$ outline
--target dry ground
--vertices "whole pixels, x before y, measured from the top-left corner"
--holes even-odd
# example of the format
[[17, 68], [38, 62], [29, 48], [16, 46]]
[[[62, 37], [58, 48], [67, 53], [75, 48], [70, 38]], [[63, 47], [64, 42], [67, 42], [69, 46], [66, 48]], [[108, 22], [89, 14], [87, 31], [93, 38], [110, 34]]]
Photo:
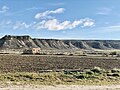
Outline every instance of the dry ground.
[[107, 57], [89, 57], [73, 56], [64, 56], [50, 55], [52, 56], [48, 55], [36, 55], [38, 56], [32, 55], [0, 55], [0, 72], [40, 72], [42, 70], [49, 70], [66, 69], [77, 69], [92, 68], [96, 66], [99, 67], [106, 69], [120, 68], [120, 58], [111, 57], [105, 58]]
[[63, 85], [49, 86], [43, 86], [39, 85], [41, 86], [37, 86], [33, 85], [35, 86], [31, 85], [27, 85], [25, 86], [15, 86], [1, 87], [0, 90], [120, 90], [120, 85], [116, 85], [106, 86], [89, 86], [75, 85]]
[[[120, 58], [112, 57], [90, 57], [72, 56], [64, 56], [50, 55], [52, 56], [46, 55], [36, 55], [38, 56], [32, 55], [0, 55], [0, 71], [1, 73], [8, 72], [41, 72], [41, 70], [50, 70], [67, 69], [77, 69], [92, 68], [96, 66], [99, 67], [106, 69], [120, 68]], [[120, 85], [102, 86], [90, 86], [72, 85], [60, 85], [52, 86], [30, 85], [15, 85], [1, 86], [0, 84], [0, 90], [120, 90]]]

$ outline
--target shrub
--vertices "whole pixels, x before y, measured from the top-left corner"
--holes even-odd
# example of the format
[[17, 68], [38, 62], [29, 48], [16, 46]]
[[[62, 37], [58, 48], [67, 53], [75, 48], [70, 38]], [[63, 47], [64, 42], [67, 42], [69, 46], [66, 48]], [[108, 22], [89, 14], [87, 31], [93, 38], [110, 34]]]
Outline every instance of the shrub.
[[73, 54], [69, 54], [69, 56], [73, 56]]
[[118, 77], [120, 76], [120, 74], [115, 73], [111, 76]]
[[86, 77], [86, 75], [85, 74], [81, 74], [81, 75], [75, 77], [78, 79], [85, 79]]
[[120, 77], [120, 74], [116, 73], [108, 73], [107, 76], [119, 77]]
[[54, 55], [66, 55], [62, 53], [61, 53], [57, 53]]
[[94, 73], [94, 72], [88, 69], [89, 70], [85, 70], [85, 73], [91, 75], [95, 74]]
[[117, 55], [117, 52], [111, 52], [110, 55]]
[[112, 76], [112, 73], [107, 73], [107, 76]]
[[120, 73], [120, 69], [117, 69], [115, 68], [110, 71], [113, 73]]
[[93, 71], [95, 73], [102, 73], [102, 69], [99, 67], [93, 67], [95, 68], [90, 71]]

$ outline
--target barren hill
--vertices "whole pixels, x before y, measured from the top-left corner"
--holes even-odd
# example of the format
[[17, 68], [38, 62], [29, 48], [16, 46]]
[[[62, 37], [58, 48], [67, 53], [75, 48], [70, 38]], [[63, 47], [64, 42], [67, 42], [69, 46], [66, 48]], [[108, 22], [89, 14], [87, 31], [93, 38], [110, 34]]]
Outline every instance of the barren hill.
[[22, 49], [27, 48], [40, 47], [42, 49], [61, 49], [59, 50], [64, 49], [88, 49], [86, 50], [91, 49], [103, 49], [101, 50], [110, 49], [120, 49], [120, 40], [65, 40], [49, 39], [36, 39], [38, 38], [33, 39], [29, 36], [15, 36], [7, 35], [3, 37], [0, 40], [0, 49]]

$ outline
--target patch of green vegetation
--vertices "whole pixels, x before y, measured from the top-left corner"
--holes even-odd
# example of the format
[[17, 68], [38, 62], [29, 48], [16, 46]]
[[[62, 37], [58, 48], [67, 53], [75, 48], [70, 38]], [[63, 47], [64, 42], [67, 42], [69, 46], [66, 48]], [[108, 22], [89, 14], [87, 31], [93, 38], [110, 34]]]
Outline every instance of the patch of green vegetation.
[[83, 70], [69, 71], [55, 72], [39, 73], [29, 73], [25, 72], [11, 73], [6, 73], [0, 74], [0, 82], [3, 83], [9, 82], [13, 83], [17, 83], [19, 82], [21, 84], [32, 84], [49, 85], [63, 84], [67, 84], [71, 85], [69, 84], [75, 85], [73, 84], [82, 85], [98, 85], [115, 84], [120, 84], [120, 74], [119, 69], [105, 70], [98, 67], [94, 67], [96, 68]]
[[[119, 69], [113, 69], [109, 71], [110, 70], [106, 70], [99, 68], [101, 67], [96, 67], [92, 69], [87, 69], [80, 72], [76, 71], [77, 72], [73, 71], [75, 72], [69, 72], [71, 71], [67, 72], [66, 70], [64, 74], [73, 76], [75, 78], [80, 81], [81, 81], [81, 83], [84, 82], [86, 82], [83, 84], [91, 84], [91, 83], [88, 82], [92, 82], [92, 84], [96, 84], [100, 85], [99, 84], [105, 85], [103, 84], [112, 84], [117, 83], [115, 84], [120, 84], [120, 74]], [[80, 82], [76, 82], [79, 83], [80, 84]]]
[[120, 73], [120, 69], [115, 68], [110, 71], [113, 73]]

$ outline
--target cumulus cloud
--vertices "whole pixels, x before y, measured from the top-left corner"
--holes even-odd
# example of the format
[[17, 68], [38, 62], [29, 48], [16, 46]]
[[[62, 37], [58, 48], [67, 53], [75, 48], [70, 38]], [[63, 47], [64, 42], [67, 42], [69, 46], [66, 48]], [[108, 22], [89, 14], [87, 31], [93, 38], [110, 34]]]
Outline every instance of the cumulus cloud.
[[47, 21], [43, 20], [43, 21], [38, 23], [35, 25], [33, 26], [37, 29], [41, 29], [54, 30], [59, 30], [72, 29], [77, 27], [78, 26], [85, 27], [89, 26], [93, 26], [95, 21], [91, 19], [87, 18], [79, 20], [77, 20], [72, 22], [70, 21], [66, 21], [60, 22], [60, 21], [56, 19], [48, 20]]
[[65, 9], [63, 8], [57, 8], [59, 9], [48, 11], [46, 11], [41, 13], [37, 13], [35, 16], [36, 19], [47, 18], [45, 17], [49, 18], [53, 17], [48, 15], [53, 14], [63, 13]]
[[0, 11], [0, 13], [4, 13], [8, 11], [10, 9], [6, 6], [3, 6]]
[[13, 27], [13, 29], [31, 29], [35, 30], [33, 29], [38, 30], [44, 30], [42, 29], [51, 30], [57, 30], [55, 31], [60, 30], [65, 30], [72, 29], [78, 27], [90, 27], [94, 25], [95, 21], [94, 20], [89, 18], [85, 18], [85, 19], [76, 20], [71, 22], [72, 21], [69, 21], [65, 20], [67, 21], [62, 21], [62, 22], [56, 19], [44, 20], [43, 20], [39, 22], [33, 22], [28, 24], [25, 22], [16, 22]]
[[[93, 19], [87, 18], [82, 19], [78, 20], [70, 21], [68, 20], [60, 21], [52, 16], [50, 15], [54, 14], [63, 13], [65, 9], [63, 8], [57, 8], [59, 9], [48, 11], [44, 11], [46, 12], [36, 14], [35, 17], [37, 19], [44, 19], [36, 22], [35, 22], [27, 24], [28, 23], [23, 22], [19, 22], [15, 23], [14, 27], [12, 28], [15, 29], [27, 29], [40, 30], [44, 30], [42, 29], [49, 30], [57, 30], [55, 31], [60, 30], [67, 30], [72, 29], [78, 27], [90, 27], [94, 25], [95, 21]], [[45, 18], [46, 16], [47, 18], [47, 19]]]
[[93, 26], [95, 21], [91, 19], [87, 18], [83, 20], [83, 26], [81, 27], [84, 27]]

